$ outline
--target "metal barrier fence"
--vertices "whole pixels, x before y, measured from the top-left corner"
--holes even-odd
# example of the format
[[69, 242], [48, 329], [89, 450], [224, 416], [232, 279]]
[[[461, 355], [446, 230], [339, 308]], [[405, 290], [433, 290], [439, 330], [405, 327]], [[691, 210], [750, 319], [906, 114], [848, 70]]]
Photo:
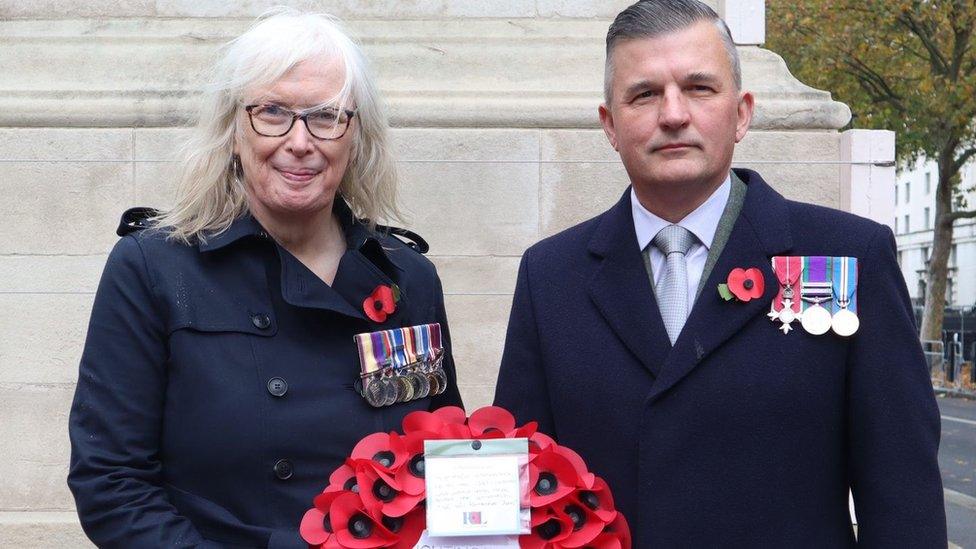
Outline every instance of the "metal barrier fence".
[[933, 387], [938, 388], [960, 390], [971, 392], [976, 391], [976, 369], [973, 362], [964, 360], [962, 341], [957, 338], [949, 342], [948, 348], [942, 340], [922, 340], [923, 353], [927, 362]]

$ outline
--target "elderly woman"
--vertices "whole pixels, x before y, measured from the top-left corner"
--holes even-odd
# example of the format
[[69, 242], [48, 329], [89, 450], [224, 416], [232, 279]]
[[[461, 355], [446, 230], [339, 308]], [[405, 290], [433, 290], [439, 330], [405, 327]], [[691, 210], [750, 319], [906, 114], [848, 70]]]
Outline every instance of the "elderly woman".
[[[128, 212], [119, 234], [126, 233], [110, 254], [95, 299], [70, 420], [72, 451], [69, 481], [86, 534], [102, 547], [307, 547], [296, 532], [304, 511], [359, 439], [370, 433], [396, 429], [407, 412], [461, 404], [450, 357], [441, 285], [433, 266], [419, 253], [368, 220], [396, 217], [395, 167], [390, 155], [386, 122], [361, 51], [330, 17], [282, 11], [265, 18], [224, 48], [195, 133], [189, 143], [175, 208], [147, 219], [145, 210]], [[360, 380], [362, 357], [354, 336], [414, 325], [416, 335], [438, 322], [443, 334], [443, 371], [420, 382], [374, 384], [383, 391], [368, 402]]]

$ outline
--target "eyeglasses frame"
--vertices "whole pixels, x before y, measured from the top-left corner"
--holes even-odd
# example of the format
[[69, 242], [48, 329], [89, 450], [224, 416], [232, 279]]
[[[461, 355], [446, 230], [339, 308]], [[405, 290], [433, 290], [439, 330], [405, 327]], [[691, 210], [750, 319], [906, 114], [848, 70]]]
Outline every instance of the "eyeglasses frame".
[[[329, 141], [341, 139], [347, 131], [352, 120], [356, 113], [356, 110], [342, 109], [334, 109], [346, 114], [348, 118], [344, 126], [342, 133], [334, 137], [321, 137], [313, 133], [308, 123], [307, 119], [308, 115], [324, 109], [319, 107], [297, 111], [272, 103], [262, 103], [260, 104], [252, 104], [244, 106], [244, 110], [247, 112], [252, 129], [259, 135], [267, 137], [281, 137], [287, 135], [294, 126], [296, 120], [301, 119], [310, 135], [316, 139]], [[292, 119], [288, 127], [283, 133], [276, 135], [268, 135], [257, 130], [254, 124], [252, 110], [258, 107], [273, 106], [277, 106], [287, 111], [292, 112]]]

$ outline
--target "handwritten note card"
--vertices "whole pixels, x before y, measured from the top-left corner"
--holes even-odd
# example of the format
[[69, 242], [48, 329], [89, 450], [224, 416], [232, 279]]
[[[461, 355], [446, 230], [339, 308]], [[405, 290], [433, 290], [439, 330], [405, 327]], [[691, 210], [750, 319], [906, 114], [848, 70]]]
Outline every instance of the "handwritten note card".
[[[466, 536], [526, 533], [520, 505], [520, 464], [525, 464], [525, 459], [513, 454], [493, 455], [486, 453], [474, 455], [440, 455], [435, 451], [425, 451], [425, 473], [427, 504], [427, 529], [431, 536]], [[457, 441], [457, 445], [470, 445], [471, 441]], [[437, 441], [437, 445], [448, 441]]]

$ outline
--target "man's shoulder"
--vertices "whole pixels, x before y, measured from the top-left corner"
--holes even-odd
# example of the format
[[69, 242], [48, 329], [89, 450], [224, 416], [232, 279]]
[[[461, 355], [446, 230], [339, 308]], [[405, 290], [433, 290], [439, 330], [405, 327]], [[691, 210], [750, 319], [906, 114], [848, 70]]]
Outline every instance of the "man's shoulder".
[[547, 262], [556, 260], [565, 261], [566, 257], [580, 256], [587, 248], [597, 228], [605, 217], [609, 215], [609, 210], [543, 239], [528, 248], [525, 253], [524, 257], [530, 257], [535, 261]]
[[885, 225], [864, 217], [825, 206], [788, 200], [789, 221], [791, 234], [799, 251], [824, 248], [826, 254], [831, 250], [837, 250], [830, 255], [864, 255], [874, 240], [890, 233], [890, 229]]

